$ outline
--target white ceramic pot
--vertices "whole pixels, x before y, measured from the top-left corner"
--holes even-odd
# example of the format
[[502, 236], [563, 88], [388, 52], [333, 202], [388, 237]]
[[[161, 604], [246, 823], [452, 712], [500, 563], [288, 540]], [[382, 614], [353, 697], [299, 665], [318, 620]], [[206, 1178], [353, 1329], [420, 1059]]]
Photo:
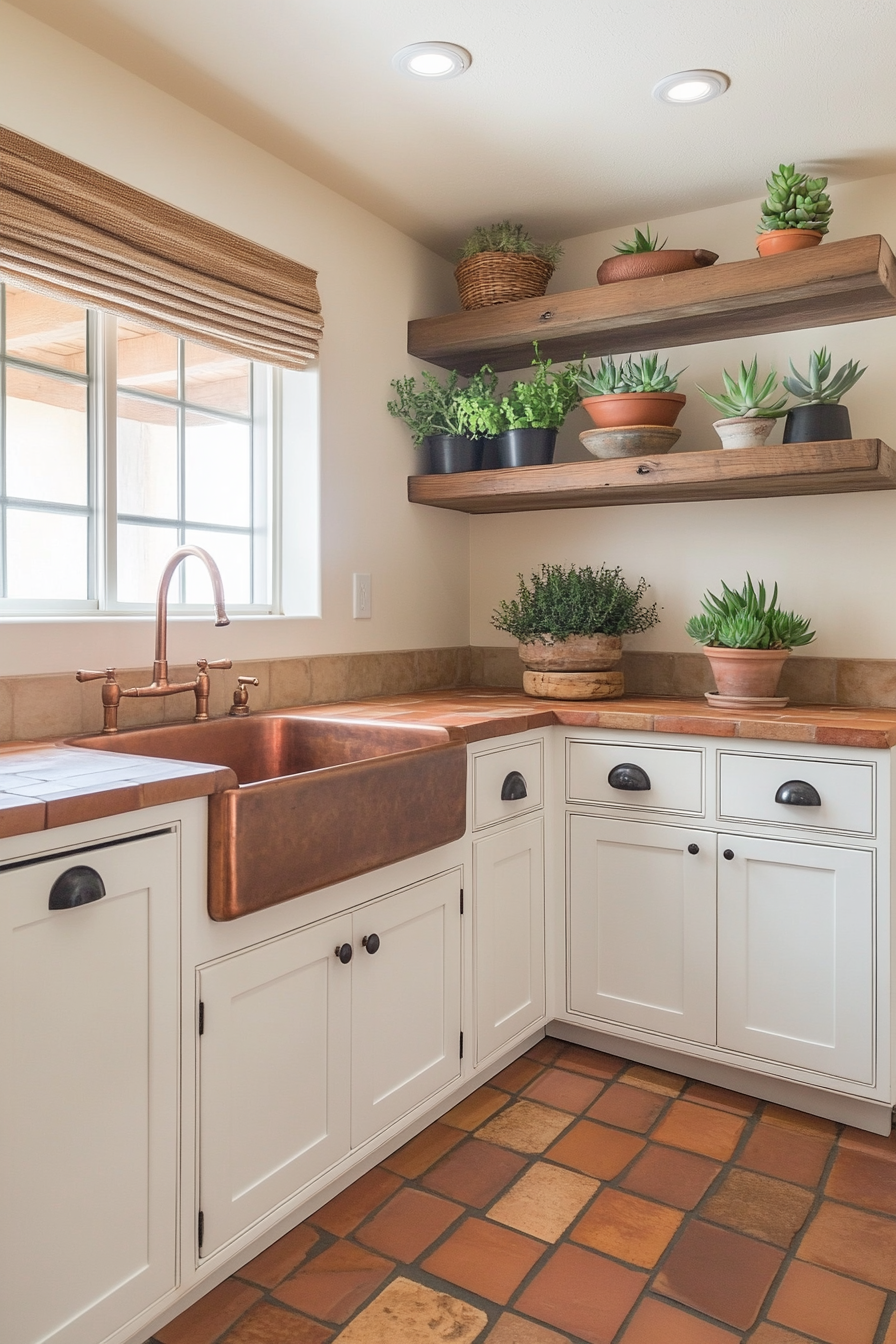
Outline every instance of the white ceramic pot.
[[774, 424], [774, 419], [767, 417], [756, 417], [744, 416], [727, 418], [714, 422], [713, 426], [722, 442], [723, 449], [728, 449], [758, 447], [764, 445], [770, 434]]

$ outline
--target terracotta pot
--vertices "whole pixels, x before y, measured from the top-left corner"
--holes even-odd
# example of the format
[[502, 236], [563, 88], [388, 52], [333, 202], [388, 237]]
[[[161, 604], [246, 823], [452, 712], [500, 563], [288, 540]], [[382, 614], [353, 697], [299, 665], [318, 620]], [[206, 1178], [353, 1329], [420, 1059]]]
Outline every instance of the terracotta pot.
[[598, 284], [607, 284], [705, 267], [714, 264], [719, 255], [703, 249], [690, 250], [664, 249], [656, 251], [616, 255], [603, 261], [597, 271]]
[[757, 236], [756, 249], [762, 258], [817, 246], [823, 241], [823, 234], [818, 231], [795, 229], [773, 230], [761, 233]]
[[704, 646], [704, 652], [709, 660], [718, 691], [722, 695], [742, 697], [774, 697], [784, 664], [790, 655], [790, 650], [782, 649], [768, 650], [738, 649]]
[[754, 417], [745, 416], [724, 418], [712, 424], [721, 441], [723, 449], [737, 449], [763, 446], [769, 437], [775, 421], [768, 417]]
[[612, 669], [621, 660], [622, 652], [621, 638], [599, 634], [588, 636], [571, 636], [563, 640], [554, 640], [552, 636], [546, 635], [547, 644], [537, 640], [519, 643], [519, 656], [525, 667], [532, 671], [602, 671]]
[[673, 426], [686, 401], [686, 395], [677, 393], [637, 392], [633, 393], [616, 393], [583, 398], [581, 403], [597, 428], [614, 428], [634, 426]]

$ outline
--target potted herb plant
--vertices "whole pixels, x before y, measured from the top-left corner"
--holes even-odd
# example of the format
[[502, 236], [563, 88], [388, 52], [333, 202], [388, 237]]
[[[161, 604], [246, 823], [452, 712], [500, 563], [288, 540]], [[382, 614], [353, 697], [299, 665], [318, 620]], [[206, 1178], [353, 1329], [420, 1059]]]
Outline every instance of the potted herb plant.
[[497, 444], [501, 468], [549, 464], [553, 458], [557, 433], [569, 412], [579, 401], [577, 378], [582, 364], [568, 365], [561, 373], [551, 368], [551, 359], [541, 359], [537, 341], [534, 345], [535, 357], [532, 361], [535, 372], [529, 380], [514, 380], [509, 390], [501, 399], [495, 423], [499, 429]]
[[414, 376], [393, 380], [391, 385], [396, 394], [396, 399], [386, 404], [391, 415], [404, 421], [410, 429], [415, 446], [423, 445], [429, 452], [429, 471], [438, 474], [477, 470], [481, 467], [484, 446], [470, 435], [459, 404], [459, 374], [452, 370], [443, 385], [431, 372], [422, 371], [420, 388]]
[[[721, 707], [731, 707], [731, 701], [773, 700], [784, 664], [793, 648], [809, 644], [815, 637], [807, 618], [779, 609], [777, 583], [767, 604], [765, 584], [761, 581], [757, 591], [749, 574], [742, 589], [736, 592], [723, 583], [720, 597], [707, 591], [702, 601], [703, 612], [692, 617], [686, 624], [687, 634], [699, 643], [710, 662], [718, 694], [707, 693], [707, 700]], [[786, 696], [779, 703], [787, 704]]]
[[772, 400], [778, 390], [776, 370], [772, 370], [758, 388], [758, 356], [754, 357], [749, 369], [742, 361], [737, 381], [725, 369], [721, 372], [726, 391], [721, 394], [711, 394], [698, 385], [698, 389], [709, 403], [724, 417], [713, 424], [724, 449], [762, 446], [769, 437], [775, 419], [786, 414], [787, 394]]
[[768, 195], [763, 204], [756, 245], [761, 258], [819, 245], [828, 229], [832, 211], [832, 204], [825, 190], [828, 180], [825, 176], [811, 180], [807, 174], [796, 171], [794, 165], [781, 164], [777, 172], [773, 172], [766, 184]]
[[784, 386], [799, 402], [788, 411], [783, 438], [783, 443], [795, 443], [849, 439], [852, 435], [848, 409], [839, 404], [840, 398], [856, 384], [867, 369], [851, 359], [830, 377], [832, 359], [825, 346], [811, 353], [807, 375], [801, 375], [790, 361], [791, 376], [783, 379]]
[[675, 392], [682, 370], [672, 376], [668, 372], [668, 360], [660, 365], [658, 353], [654, 352], [639, 360], [629, 357], [617, 364], [612, 357], [604, 357], [596, 373], [590, 366], [579, 369], [575, 376], [583, 406], [595, 425], [601, 429], [635, 426], [673, 426], [686, 401], [685, 395]]
[[506, 220], [487, 227], [477, 226], [459, 248], [459, 262], [454, 272], [462, 308], [470, 310], [543, 295], [557, 262], [562, 254], [561, 245], [535, 242], [523, 226]]
[[652, 234], [648, 223], [645, 234], [635, 227], [633, 238], [613, 245], [617, 255], [603, 261], [597, 271], [598, 284], [606, 284], [693, 269], [712, 265], [718, 258], [718, 254], [702, 249], [690, 250], [666, 249], [666, 239], [661, 243]]
[[528, 584], [520, 573], [516, 600], [501, 602], [492, 617], [492, 625], [519, 640], [519, 654], [525, 668], [524, 689], [527, 693], [552, 698], [615, 698], [624, 692], [622, 673], [613, 671], [622, 657], [622, 634], [643, 632], [658, 624], [657, 608], [642, 601], [648, 586], [644, 577], [633, 587], [626, 582], [619, 567], [613, 569], [542, 564], [541, 570], [533, 573]]

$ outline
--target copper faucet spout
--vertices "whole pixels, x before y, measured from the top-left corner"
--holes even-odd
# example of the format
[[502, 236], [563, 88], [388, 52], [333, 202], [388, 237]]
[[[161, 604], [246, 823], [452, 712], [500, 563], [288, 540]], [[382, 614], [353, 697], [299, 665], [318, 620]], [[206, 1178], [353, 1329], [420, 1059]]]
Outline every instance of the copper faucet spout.
[[208, 570], [212, 585], [216, 612], [216, 627], [230, 624], [226, 613], [223, 583], [217, 564], [208, 552], [198, 546], [183, 546], [174, 552], [166, 564], [159, 582], [156, 609], [155, 654], [153, 673], [153, 684], [167, 685], [167, 615], [168, 593], [173, 575], [179, 564], [187, 557], [194, 556], [202, 560]]

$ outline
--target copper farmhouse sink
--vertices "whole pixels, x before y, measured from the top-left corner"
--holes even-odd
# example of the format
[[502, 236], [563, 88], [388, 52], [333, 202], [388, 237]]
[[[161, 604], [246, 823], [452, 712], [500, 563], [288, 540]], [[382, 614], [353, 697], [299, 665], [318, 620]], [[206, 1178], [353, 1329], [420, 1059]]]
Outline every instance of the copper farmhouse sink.
[[443, 845], [462, 836], [465, 828], [466, 749], [441, 728], [272, 712], [253, 716], [155, 727], [72, 739], [73, 746], [230, 767], [239, 785], [209, 797], [209, 914], [215, 920], [229, 920]]

